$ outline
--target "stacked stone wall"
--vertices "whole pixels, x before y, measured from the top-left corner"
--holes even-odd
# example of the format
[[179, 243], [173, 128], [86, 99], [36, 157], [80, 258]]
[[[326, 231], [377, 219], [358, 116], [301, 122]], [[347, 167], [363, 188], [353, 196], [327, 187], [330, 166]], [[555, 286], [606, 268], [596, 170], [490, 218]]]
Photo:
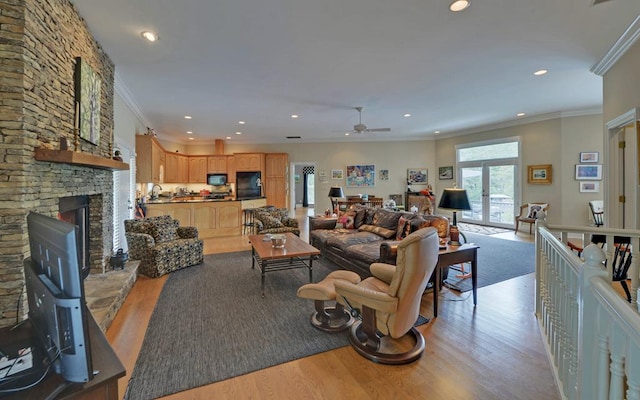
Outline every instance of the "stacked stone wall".
[[[111, 253], [113, 231], [112, 226], [113, 181], [111, 171], [67, 164], [35, 161], [34, 150], [39, 147], [58, 149], [61, 137], [65, 137], [73, 145], [75, 108], [74, 77], [76, 57], [81, 57], [102, 79], [101, 91], [100, 140], [96, 145], [80, 139], [80, 151], [109, 158], [109, 141], [113, 118], [114, 65], [93, 37], [86, 24], [69, 0], [0, 0], [0, 327], [16, 323], [16, 305], [25, 301], [21, 294], [24, 286], [23, 261], [29, 254], [26, 215], [32, 211], [55, 217], [58, 211], [58, 199], [65, 196], [90, 195], [90, 263], [93, 271], [101, 271]], [[25, 308], [18, 313], [24, 316]]]

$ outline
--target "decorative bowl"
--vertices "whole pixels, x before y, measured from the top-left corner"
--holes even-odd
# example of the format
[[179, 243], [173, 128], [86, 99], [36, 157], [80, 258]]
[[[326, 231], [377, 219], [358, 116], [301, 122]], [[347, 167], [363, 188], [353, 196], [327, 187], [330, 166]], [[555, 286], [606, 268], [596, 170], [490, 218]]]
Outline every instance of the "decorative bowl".
[[282, 234], [273, 234], [275, 235], [271, 235], [271, 240], [273, 249], [274, 248], [284, 248], [286, 240], [286, 236]]

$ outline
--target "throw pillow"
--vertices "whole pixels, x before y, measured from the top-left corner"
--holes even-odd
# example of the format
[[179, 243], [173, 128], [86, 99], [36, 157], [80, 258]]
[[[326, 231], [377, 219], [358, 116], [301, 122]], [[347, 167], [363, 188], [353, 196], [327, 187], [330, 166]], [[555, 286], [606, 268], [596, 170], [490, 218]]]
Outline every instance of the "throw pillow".
[[358, 228], [362, 225], [364, 224], [366, 216], [366, 209], [362, 208], [357, 208], [355, 209], [356, 213], [354, 221], [354, 228]]
[[528, 208], [527, 218], [535, 219], [537, 218], [537, 214], [545, 208], [546, 208], [548, 204], [530, 204], [529, 203]]
[[383, 209], [376, 209], [375, 213], [373, 217], [372, 224], [378, 226], [388, 229], [394, 230], [397, 229], [397, 225], [401, 214], [399, 213]]
[[278, 228], [284, 226], [280, 220], [280, 219], [273, 216], [273, 214], [260, 212], [261, 213], [255, 213], [255, 218], [256, 218], [262, 223], [263, 227], [263, 229], [267, 229]]
[[411, 229], [411, 225], [410, 220], [404, 217], [400, 217], [398, 221], [398, 224], [396, 232], [396, 240], [401, 240], [403, 239], [410, 233]]
[[372, 232], [386, 239], [392, 238], [396, 233], [396, 231], [394, 230], [387, 229], [379, 226], [369, 225], [363, 225], [358, 228], [359, 232], [360, 231]]
[[355, 219], [357, 214], [356, 210], [350, 209], [349, 209], [340, 217], [339, 221], [343, 226], [344, 228], [349, 229], [354, 229], [355, 227]]
[[431, 226], [431, 222], [430, 220], [426, 220], [420, 217], [417, 217], [410, 220], [410, 233], [412, 233], [420, 229]]

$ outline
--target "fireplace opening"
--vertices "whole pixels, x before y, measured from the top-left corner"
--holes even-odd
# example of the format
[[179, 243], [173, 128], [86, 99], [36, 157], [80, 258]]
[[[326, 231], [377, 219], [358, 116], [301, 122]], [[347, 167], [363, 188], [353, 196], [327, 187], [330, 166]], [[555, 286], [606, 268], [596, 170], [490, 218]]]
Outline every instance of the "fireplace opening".
[[79, 261], [84, 279], [90, 273], [89, 252], [89, 196], [82, 195], [76, 196], [63, 197], [59, 199], [59, 208], [58, 219], [76, 225], [77, 229], [77, 244]]

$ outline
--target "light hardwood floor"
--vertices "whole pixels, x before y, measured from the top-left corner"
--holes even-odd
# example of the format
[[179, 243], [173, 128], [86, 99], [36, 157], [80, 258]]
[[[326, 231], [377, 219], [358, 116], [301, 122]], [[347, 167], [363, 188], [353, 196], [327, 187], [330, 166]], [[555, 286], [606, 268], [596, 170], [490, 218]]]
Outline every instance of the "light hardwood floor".
[[[427, 342], [426, 351], [417, 362], [403, 366], [386, 366], [373, 363], [363, 358], [348, 346], [166, 397], [170, 399], [450, 399], [458, 400], [474, 399], [560, 399], [534, 314], [534, 278], [532, 274], [478, 289], [478, 306], [474, 307], [468, 293], [459, 294], [445, 289], [441, 294], [439, 317], [419, 327]], [[119, 381], [120, 397], [124, 394], [126, 386], [142, 344], [149, 319], [166, 278], [152, 279], [141, 276], [107, 332], [107, 337], [127, 370], [127, 376]], [[240, 237], [206, 240], [205, 253], [219, 253], [250, 249], [246, 236]], [[302, 228], [301, 238], [308, 239], [307, 209], [298, 209], [297, 216]], [[432, 316], [432, 293], [426, 293], [421, 304], [421, 315]], [[532, 241], [528, 233], [510, 233], [496, 235], [504, 239]], [[309, 303], [309, 314], [313, 306]]]

